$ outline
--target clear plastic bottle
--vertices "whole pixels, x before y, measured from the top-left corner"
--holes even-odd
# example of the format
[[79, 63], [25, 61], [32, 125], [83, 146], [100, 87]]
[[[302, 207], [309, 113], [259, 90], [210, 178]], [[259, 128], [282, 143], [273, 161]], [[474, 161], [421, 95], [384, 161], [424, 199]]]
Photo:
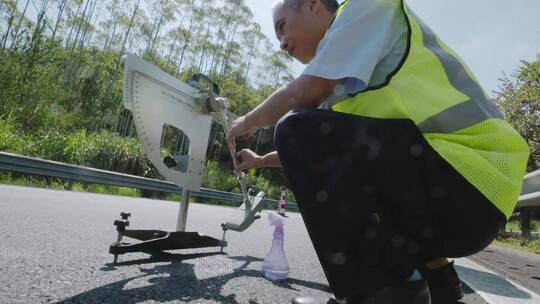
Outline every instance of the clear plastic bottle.
[[284, 251], [283, 241], [284, 237], [284, 223], [282, 217], [274, 213], [269, 213], [270, 224], [274, 226], [273, 240], [271, 249], [266, 256], [262, 265], [262, 270], [263, 276], [272, 281], [278, 281], [286, 279], [288, 275], [289, 267]]

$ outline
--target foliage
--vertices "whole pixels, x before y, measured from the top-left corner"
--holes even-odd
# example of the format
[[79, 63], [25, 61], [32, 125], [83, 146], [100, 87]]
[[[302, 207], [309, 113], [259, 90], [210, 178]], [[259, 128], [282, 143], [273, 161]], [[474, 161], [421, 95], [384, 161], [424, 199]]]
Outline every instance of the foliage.
[[209, 161], [206, 165], [203, 172], [203, 181], [202, 186], [206, 188], [213, 189], [218, 189], [229, 192], [235, 190], [238, 184], [233, 174], [222, 169], [217, 162]]
[[122, 137], [117, 134], [103, 130], [98, 133], [90, 133], [84, 129], [70, 133], [54, 130], [46, 132], [42, 131], [29, 135], [14, 132], [14, 127], [10, 121], [0, 119], [0, 150], [13, 153], [37, 157], [60, 162], [91, 167], [100, 169], [151, 178], [157, 178], [159, 174], [143, 153], [142, 146], [135, 138]]
[[[268, 96], [275, 88], [292, 79], [290, 65], [291, 59], [285, 52], [271, 51], [269, 40], [262, 33], [259, 25], [252, 21], [252, 13], [242, 0], [204, 1], [182, 0], [123, 0], [37, 1], [27, 10], [29, 1], [20, 3], [12, 0], [3, 0], [0, 4], [0, 150], [57, 161], [154, 178], [160, 176], [144, 155], [140, 143], [130, 136], [135, 135], [132, 118], [123, 111], [122, 98], [123, 71], [120, 59], [125, 52], [137, 54], [172, 75], [184, 80], [197, 73], [205, 73], [219, 84], [225, 97], [229, 98], [232, 111], [239, 115], [245, 114]], [[217, 156], [219, 162], [209, 162], [205, 172], [205, 186], [216, 189], [239, 192], [238, 185], [230, 168], [230, 157], [223, 147], [223, 131], [214, 127], [209, 157]], [[279, 191], [271, 184], [281, 184], [281, 178], [265, 174], [270, 181], [261, 177], [249, 176], [250, 183], [275, 197]], [[245, 146], [259, 152], [273, 150], [272, 141], [260, 135], [245, 142]], [[179, 153], [173, 147], [187, 148], [178, 144], [178, 138], [167, 138], [173, 145], [167, 146], [168, 153]]]
[[81, 183], [74, 183], [71, 190], [77, 192], [88, 192], [115, 195], [132, 197], [136, 197], [140, 196], [139, 190], [123, 187], [116, 187], [108, 185], [97, 184], [93, 184], [89, 185]]
[[10, 151], [13, 153], [17, 153], [19, 154], [23, 152], [24, 146], [24, 141], [19, 135], [18, 129], [15, 124], [15, 119], [10, 115], [4, 118], [0, 115], [0, 151]]
[[[505, 228], [506, 231], [513, 232], [521, 231], [520, 223], [521, 222], [513, 220], [515, 221], [508, 221]], [[531, 221], [531, 231], [536, 231], [540, 232], [540, 221]]]
[[[64, 190], [68, 187], [68, 183], [66, 181], [62, 181], [58, 179], [44, 178], [46, 177], [14, 176], [3, 172], [0, 176], [0, 184], [4, 184], [20, 186], [25, 186], [60, 190]], [[96, 184], [87, 184], [76, 182], [74, 182], [71, 187], [71, 191], [82, 192], [87, 192], [114, 195], [136, 197], [140, 196], [139, 191], [135, 189]], [[176, 196], [168, 196], [164, 199], [170, 200], [179, 201]]]
[[499, 237], [492, 243], [499, 246], [507, 247], [515, 249], [522, 250], [538, 254], [540, 254], [540, 238], [525, 240], [519, 237], [506, 236], [504, 237]]
[[518, 131], [528, 143], [531, 149], [531, 155], [528, 165], [528, 170], [531, 171], [540, 168], [540, 55], [537, 60], [533, 62], [522, 61], [521, 65], [511, 78], [505, 77], [501, 80], [500, 88], [496, 95], [495, 99], [497, 103], [502, 110], [506, 118]]
[[69, 163], [92, 167], [110, 171], [114, 171], [128, 174], [154, 178], [158, 177], [158, 174], [146, 157], [143, 153], [142, 146], [136, 139], [121, 137], [116, 134], [103, 130], [98, 133], [88, 133], [84, 130], [69, 134], [64, 151], [65, 160]]
[[[290, 58], [286, 53], [270, 51], [268, 39], [260, 32], [260, 26], [252, 21], [252, 13], [242, 0], [207, 1], [175, 0], [127, 1], [123, 0], [41, 1], [34, 19], [26, 8], [21, 11], [16, 1], [0, 1], [0, 109], [0, 113], [9, 113], [12, 109], [23, 129], [31, 131], [52, 126], [65, 130], [84, 128], [92, 132], [104, 128], [114, 132], [121, 109], [122, 69], [119, 56], [127, 52], [138, 54], [167, 72], [185, 80], [192, 74], [203, 73], [209, 75], [222, 86], [225, 96], [232, 100], [232, 110], [241, 115], [268, 96], [268, 92], [253, 87], [255, 83], [269, 83], [275, 87], [291, 79]], [[95, 18], [96, 12], [101, 12], [100, 18]]]
[[[122, 0], [38, 1], [28, 10], [15, 0], [0, 1], [0, 112], [2, 123], [1, 150], [49, 159], [147, 176], [158, 176], [130, 140], [120, 142], [112, 134], [117, 132], [122, 136], [135, 136], [132, 118], [122, 110], [122, 93], [123, 71], [120, 62], [121, 55], [128, 52], [137, 54], [172, 75], [184, 80], [197, 73], [207, 74], [219, 84], [225, 97], [229, 98], [232, 111], [239, 115], [244, 114], [263, 100], [278, 86], [291, 79], [290, 59], [285, 52], [272, 52], [268, 38], [261, 33], [260, 26], [252, 21], [252, 14], [243, 0], [205, 1], [181, 0], [166, 0], [128, 1]], [[219, 155], [221, 169], [229, 166], [222, 136], [214, 136], [210, 147], [211, 155]], [[273, 149], [271, 142], [252, 139], [245, 145], [259, 152]], [[281, 184], [281, 179], [266, 175], [275, 184]]]
[[[0, 150], [4, 151], [95, 168], [151, 178], [159, 178], [159, 174], [146, 157], [138, 140], [134, 138], [122, 137], [117, 134], [103, 130], [98, 133], [91, 133], [85, 130], [81, 130], [70, 133], [58, 131], [41, 132], [31, 135], [18, 134], [13, 123], [9, 120], [0, 119]], [[216, 161], [208, 161], [203, 172], [203, 181], [202, 186], [207, 188], [240, 193], [241, 190], [232, 169], [223, 169]], [[261, 175], [256, 175], [252, 172], [246, 176], [246, 183], [257, 191], [264, 191], [269, 198], [278, 199], [281, 190], [280, 186], [275, 186]], [[99, 190], [99, 186], [86, 187], [80, 186], [76, 189], [91, 189], [95, 192], [104, 193], [118, 193], [106, 188]], [[287, 196], [288, 201], [293, 200], [290, 191]], [[32, 184], [36, 181], [32, 179]]]
[[25, 177], [15, 174], [7, 172], [2, 172], [0, 175], [0, 184], [5, 184], [19, 186], [24, 186], [42, 188], [53, 189], [58, 190], [62, 190], [66, 188], [66, 184], [61, 181], [57, 179], [43, 178], [44, 177], [25, 176]]
[[238, 115], [244, 115], [252, 109], [262, 100], [267, 96], [261, 96], [261, 92], [256, 91], [248, 87], [244, 86], [240, 84], [236, 81], [230, 78], [223, 79], [221, 86], [222, 90], [222, 94], [227, 97], [230, 103], [230, 110]]
[[[209, 161], [206, 165], [203, 174], [203, 187], [213, 189], [219, 189], [224, 191], [240, 193], [241, 191], [240, 187], [236, 179], [235, 175], [231, 174], [232, 169], [230, 170], [225, 170], [220, 167], [216, 161]], [[253, 170], [246, 175], [246, 184], [253, 189], [256, 193], [260, 191], [265, 192], [267, 198], [278, 199], [281, 191], [281, 187], [273, 185], [266, 179], [260, 175], [255, 175]], [[287, 200], [292, 201], [292, 194], [288, 190]]]

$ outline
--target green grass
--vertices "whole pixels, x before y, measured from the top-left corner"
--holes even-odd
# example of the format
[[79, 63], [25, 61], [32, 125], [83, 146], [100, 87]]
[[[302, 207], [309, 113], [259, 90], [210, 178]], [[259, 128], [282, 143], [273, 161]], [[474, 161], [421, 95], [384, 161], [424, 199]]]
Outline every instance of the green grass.
[[[532, 238], [528, 239], [515, 236], [499, 236], [492, 244], [513, 249], [524, 251], [540, 254], [540, 238]], [[508, 232], [517, 232], [521, 231], [519, 220], [515, 220], [507, 222], [505, 229]], [[536, 232], [540, 231], [540, 221], [532, 221], [531, 224], [532, 232]]]
[[[513, 221], [509, 221], [506, 225], [505, 230], [508, 231], [512, 231], [516, 232], [517, 231], [521, 231], [520, 225], [519, 221], [515, 220]], [[532, 231], [540, 231], [540, 221], [531, 221], [531, 225]]]
[[540, 254], [540, 239], [536, 238], [527, 239], [523, 239], [518, 237], [499, 237], [492, 243], [495, 245], [514, 249], [533, 253]]
[[181, 199], [181, 195], [179, 194], [168, 194], [163, 198], [162, 198], [163, 200], [174, 201], [179, 202]]
[[2, 172], [0, 175], [0, 184], [6, 184], [20, 186], [27, 186], [40, 188], [57, 189], [64, 189], [65, 187], [63, 183], [60, 179], [47, 179], [39, 177], [16, 178], [12, 178], [10, 173]]
[[114, 195], [124, 196], [131, 197], [140, 197], [139, 190], [130, 188], [122, 187], [118, 187], [106, 185], [96, 184], [86, 184], [75, 182], [72, 186], [72, 191], [79, 192], [86, 192], [103, 194]]

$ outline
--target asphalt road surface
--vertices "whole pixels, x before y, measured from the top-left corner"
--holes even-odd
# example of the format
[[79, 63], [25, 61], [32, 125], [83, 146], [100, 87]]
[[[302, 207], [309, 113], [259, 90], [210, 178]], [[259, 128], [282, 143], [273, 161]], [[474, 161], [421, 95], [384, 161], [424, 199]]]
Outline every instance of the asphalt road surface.
[[537, 293], [540, 293], [540, 254], [536, 254], [509, 249], [496, 246], [489, 246], [488, 248], [471, 257], [471, 260], [492, 270], [504, 277], [518, 283], [523, 286]]
[[[289, 303], [292, 297], [300, 295], [328, 295], [330, 290], [299, 214], [290, 212], [285, 229], [285, 251], [290, 267], [289, 278], [283, 283], [274, 283], [265, 279], [260, 272], [262, 262], [271, 245], [272, 230], [264, 216], [243, 233], [229, 232], [227, 238], [229, 245], [225, 250], [226, 254], [219, 254], [219, 248], [175, 251], [168, 256], [152, 257], [143, 253], [131, 253], [119, 256], [119, 265], [111, 265], [113, 257], [108, 252], [109, 245], [117, 239], [113, 223], [121, 211], [131, 212], [130, 229], [157, 229], [175, 231], [179, 203], [154, 200], [0, 185], [0, 303], [214, 303]], [[190, 204], [187, 231], [194, 231], [221, 238], [220, 224], [231, 217], [235, 208]], [[476, 294], [466, 287], [467, 293], [462, 303], [486, 303]]]

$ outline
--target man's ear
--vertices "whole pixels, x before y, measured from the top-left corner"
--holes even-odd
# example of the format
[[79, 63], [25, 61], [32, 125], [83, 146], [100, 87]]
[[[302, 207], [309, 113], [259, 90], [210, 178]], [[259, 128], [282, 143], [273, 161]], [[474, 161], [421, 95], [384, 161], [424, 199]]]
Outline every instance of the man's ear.
[[308, 7], [313, 14], [318, 14], [320, 10], [321, 6], [322, 5], [321, 0], [306, 0]]

